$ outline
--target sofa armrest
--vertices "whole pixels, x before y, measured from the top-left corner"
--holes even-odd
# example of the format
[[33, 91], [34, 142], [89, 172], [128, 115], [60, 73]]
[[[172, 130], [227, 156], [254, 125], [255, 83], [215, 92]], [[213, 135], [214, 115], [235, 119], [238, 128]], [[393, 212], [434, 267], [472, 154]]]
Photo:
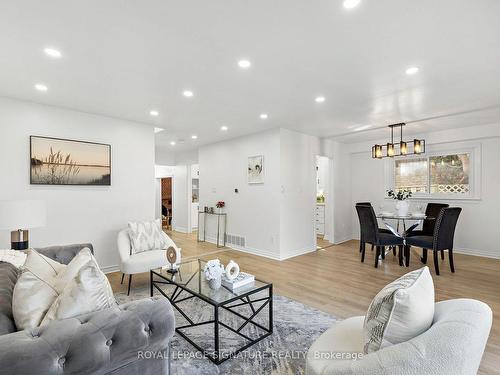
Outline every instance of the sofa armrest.
[[104, 310], [72, 318], [56, 321], [31, 331], [26, 330], [0, 336], [0, 366], [2, 374], [28, 374], [35, 373], [39, 375], [52, 374], [105, 374], [126, 366], [132, 366], [139, 361], [141, 351], [149, 351], [166, 353], [175, 328], [174, 314], [170, 303], [164, 298], [155, 299], [151, 298], [132, 302]]
[[42, 248], [35, 248], [36, 251], [46, 256], [63, 264], [68, 264], [73, 258], [77, 254], [84, 248], [89, 248], [94, 255], [94, 253], [92, 244], [88, 243], [86, 244], [77, 244], [58, 246], [53, 246]]

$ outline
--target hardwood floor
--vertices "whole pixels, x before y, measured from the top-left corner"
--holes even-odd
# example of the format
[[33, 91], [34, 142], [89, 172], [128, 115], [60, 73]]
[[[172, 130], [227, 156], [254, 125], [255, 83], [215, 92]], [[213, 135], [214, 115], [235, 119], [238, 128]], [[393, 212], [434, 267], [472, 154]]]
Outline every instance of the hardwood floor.
[[[241, 269], [256, 275], [256, 277], [273, 283], [274, 292], [332, 314], [342, 318], [358, 315], [364, 315], [372, 299], [380, 289], [390, 282], [408, 272], [421, 267], [417, 249], [412, 249], [410, 268], [399, 267], [396, 256], [388, 254], [377, 270], [373, 267], [374, 255], [367, 246], [365, 263], [360, 262], [358, 241], [351, 241], [287, 260], [281, 262], [229, 249], [217, 249], [214, 244], [196, 242], [196, 234], [185, 234], [174, 232], [169, 232], [174, 241], [182, 248], [183, 259], [200, 257], [206, 259], [219, 258], [224, 264], [232, 259], [239, 263]], [[452, 274], [447, 260], [441, 261], [441, 276], [435, 276], [432, 261], [429, 267], [433, 276], [436, 290], [437, 301], [455, 298], [474, 298], [487, 303], [494, 312], [493, 325], [479, 374], [497, 374], [500, 367], [500, 260], [455, 254], [456, 273]], [[126, 285], [120, 285], [121, 273], [108, 274], [114, 290], [126, 290]], [[149, 284], [149, 273], [134, 276], [132, 290], [134, 286]], [[327, 241], [319, 240], [318, 246], [323, 247], [327, 245]]]

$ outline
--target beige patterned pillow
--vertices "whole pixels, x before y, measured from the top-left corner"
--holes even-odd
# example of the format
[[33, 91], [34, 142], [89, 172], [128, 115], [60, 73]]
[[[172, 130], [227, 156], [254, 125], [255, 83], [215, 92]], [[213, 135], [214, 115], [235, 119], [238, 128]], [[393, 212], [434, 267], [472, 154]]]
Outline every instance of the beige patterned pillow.
[[97, 264], [95, 259], [92, 255], [90, 260], [80, 268], [76, 276], [69, 282], [61, 293], [50, 307], [40, 325], [49, 324], [52, 320], [59, 320], [73, 317], [88, 313], [105, 309], [116, 305], [112, 290], [108, 280]]
[[130, 222], [128, 223], [131, 246], [131, 255], [134, 254], [146, 251], [164, 249], [167, 245], [165, 238], [162, 234], [161, 221], [159, 219], [149, 222]]
[[55, 285], [57, 280], [58, 274], [64, 270], [66, 266], [40, 254], [33, 249], [29, 249], [26, 261], [21, 268], [21, 273], [14, 287], [12, 302], [12, 310], [15, 323], [18, 330], [32, 329], [38, 326], [48, 310], [58, 295]]
[[434, 284], [427, 266], [407, 274], [386, 286], [375, 296], [368, 309], [364, 323], [364, 353], [367, 354], [388, 346], [407, 341], [423, 333], [431, 326], [434, 315]]

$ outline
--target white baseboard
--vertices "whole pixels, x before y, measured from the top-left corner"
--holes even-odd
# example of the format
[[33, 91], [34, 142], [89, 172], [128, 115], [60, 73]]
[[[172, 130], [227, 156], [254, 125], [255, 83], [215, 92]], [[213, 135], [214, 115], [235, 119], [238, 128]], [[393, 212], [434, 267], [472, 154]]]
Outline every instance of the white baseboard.
[[176, 226], [177, 227], [173, 227], [172, 230], [175, 231], [183, 233], [189, 233], [188, 229], [184, 227], [180, 227]]
[[473, 256], [477, 256], [495, 259], [500, 259], [500, 254], [492, 254], [488, 252], [478, 250], [462, 249], [457, 248], [453, 249], [454, 254], [455, 253], [469, 255]]
[[311, 247], [307, 247], [307, 248], [300, 249], [292, 252], [292, 253], [280, 257], [280, 260], [284, 260], [289, 259], [302, 255], [314, 252], [317, 250], [315, 249], [311, 249]]
[[349, 241], [353, 239], [354, 238], [344, 237], [346, 238], [336, 239], [335, 238], [334, 244], [336, 245], [344, 243]]
[[118, 265], [110, 265], [112, 266], [107, 266], [99, 268], [103, 271], [103, 273], [107, 274], [109, 273], [121, 271], [120, 270]]

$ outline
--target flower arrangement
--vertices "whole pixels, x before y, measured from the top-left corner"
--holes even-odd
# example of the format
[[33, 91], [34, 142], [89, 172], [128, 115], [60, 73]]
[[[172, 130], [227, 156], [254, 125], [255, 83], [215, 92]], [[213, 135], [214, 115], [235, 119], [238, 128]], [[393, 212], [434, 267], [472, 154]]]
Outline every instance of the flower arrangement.
[[221, 208], [225, 207], [225, 202], [223, 201], [219, 201], [216, 203], [216, 207], [220, 209]]
[[214, 259], [208, 261], [205, 266], [204, 269], [205, 276], [207, 280], [216, 280], [221, 278], [225, 271], [223, 265], [221, 264], [219, 259]]
[[393, 200], [403, 201], [411, 197], [412, 196], [412, 192], [409, 190], [404, 189], [396, 192], [395, 191], [391, 189], [392, 190], [388, 190], [387, 193], [388, 197], [395, 199]]

